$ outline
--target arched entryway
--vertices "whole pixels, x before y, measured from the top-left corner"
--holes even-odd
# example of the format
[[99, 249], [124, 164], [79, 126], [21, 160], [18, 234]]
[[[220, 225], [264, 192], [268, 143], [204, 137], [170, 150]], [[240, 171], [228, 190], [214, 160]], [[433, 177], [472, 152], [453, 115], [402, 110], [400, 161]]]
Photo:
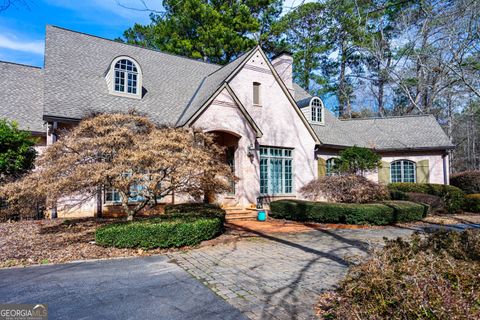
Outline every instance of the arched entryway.
[[[237, 134], [226, 131], [214, 130], [216, 131], [208, 131], [215, 135], [215, 142], [219, 145], [225, 148], [224, 160], [226, 164], [230, 166], [234, 175], [236, 172], [236, 156], [238, 148], [239, 141], [241, 137]], [[232, 181], [232, 190], [226, 197], [222, 202], [224, 202], [229, 199], [234, 201], [236, 189], [236, 185], [234, 181]], [[218, 202], [217, 195], [209, 194], [207, 200], [209, 203]], [[226, 202], [231, 202], [230, 200]]]

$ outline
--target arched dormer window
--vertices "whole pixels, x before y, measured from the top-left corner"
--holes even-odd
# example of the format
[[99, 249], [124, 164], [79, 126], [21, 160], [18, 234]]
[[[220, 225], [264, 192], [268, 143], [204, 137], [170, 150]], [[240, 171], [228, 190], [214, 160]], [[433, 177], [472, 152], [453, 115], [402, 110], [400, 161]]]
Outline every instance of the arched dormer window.
[[128, 97], [141, 98], [142, 88], [142, 73], [139, 64], [133, 59], [129, 57], [118, 57], [112, 61], [107, 77], [107, 82], [109, 86], [109, 90], [111, 94]]
[[310, 102], [311, 114], [311, 121], [315, 123], [322, 123], [323, 125], [324, 119], [323, 104], [319, 97], [313, 97]]
[[390, 163], [390, 178], [391, 182], [416, 182], [416, 163], [412, 161], [408, 160], [397, 160]]

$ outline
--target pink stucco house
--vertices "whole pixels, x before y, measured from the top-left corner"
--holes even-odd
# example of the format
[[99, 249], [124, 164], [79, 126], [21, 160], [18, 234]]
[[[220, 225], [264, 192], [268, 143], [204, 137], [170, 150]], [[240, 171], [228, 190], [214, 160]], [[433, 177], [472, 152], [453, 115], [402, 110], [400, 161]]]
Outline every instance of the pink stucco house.
[[[292, 57], [286, 53], [269, 60], [260, 47], [253, 48], [226, 66], [215, 65], [47, 25], [44, 68], [0, 62], [0, 117], [17, 121], [22, 129], [27, 130], [40, 137], [43, 145], [54, 144], [59, 129], [74, 125], [90, 112], [118, 112], [134, 109], [146, 114], [155, 122], [180, 126], [193, 126], [218, 134], [219, 142], [227, 147], [227, 159], [239, 180], [232, 194], [219, 195], [216, 201], [240, 212], [255, 205], [258, 197], [279, 198], [300, 198], [298, 191], [304, 184], [321, 175], [330, 174], [332, 166], [339, 151], [353, 145], [371, 148], [382, 154], [383, 168], [368, 174], [369, 179], [386, 183], [400, 181], [449, 184], [448, 152], [453, 146], [433, 116], [392, 117], [358, 120], [339, 120], [325, 108], [321, 99], [312, 96], [292, 81]], [[94, 215], [116, 206], [119, 197], [115, 190], [105, 190], [99, 197], [76, 211], [76, 215]]]

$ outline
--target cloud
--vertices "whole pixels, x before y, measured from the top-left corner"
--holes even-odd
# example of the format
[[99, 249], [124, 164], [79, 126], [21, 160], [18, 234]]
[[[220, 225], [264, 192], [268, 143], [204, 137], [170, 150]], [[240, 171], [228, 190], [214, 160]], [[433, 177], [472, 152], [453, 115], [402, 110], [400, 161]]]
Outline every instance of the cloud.
[[40, 55], [43, 55], [44, 51], [44, 41], [38, 40], [28, 41], [30, 40], [21, 40], [16, 37], [11, 36], [9, 37], [5, 35], [0, 34], [0, 48], [13, 50], [27, 52]]

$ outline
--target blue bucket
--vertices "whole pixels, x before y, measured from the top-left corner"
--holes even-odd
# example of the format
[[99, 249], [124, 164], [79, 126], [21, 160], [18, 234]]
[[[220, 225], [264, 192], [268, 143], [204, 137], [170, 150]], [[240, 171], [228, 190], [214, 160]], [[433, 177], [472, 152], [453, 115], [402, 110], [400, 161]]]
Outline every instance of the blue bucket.
[[266, 212], [262, 210], [263, 211], [258, 211], [257, 218], [258, 221], [266, 221]]

